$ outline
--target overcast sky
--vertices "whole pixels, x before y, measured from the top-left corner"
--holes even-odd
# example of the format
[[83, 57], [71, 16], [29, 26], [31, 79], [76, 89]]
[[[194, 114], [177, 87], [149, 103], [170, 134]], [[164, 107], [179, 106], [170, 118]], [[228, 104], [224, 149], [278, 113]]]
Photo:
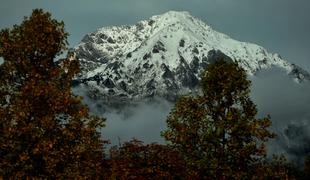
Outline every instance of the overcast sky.
[[188, 11], [193, 15], [201, 19], [216, 30], [224, 33], [238, 40], [250, 42], [258, 44], [268, 49], [269, 51], [278, 53], [287, 60], [297, 64], [310, 71], [310, 32], [310, 0], [86, 0], [0, 0], [0, 28], [10, 27], [14, 24], [19, 24], [22, 20], [22, 16], [29, 16], [33, 8], [42, 8], [52, 13], [53, 17], [59, 20], [63, 20], [66, 25], [66, 29], [70, 34], [69, 40], [70, 46], [76, 45], [82, 38], [87, 33], [94, 31], [98, 28], [105, 26], [129, 24], [133, 24], [140, 20], [146, 19], [153, 15], [161, 14], [170, 10], [177, 10]]

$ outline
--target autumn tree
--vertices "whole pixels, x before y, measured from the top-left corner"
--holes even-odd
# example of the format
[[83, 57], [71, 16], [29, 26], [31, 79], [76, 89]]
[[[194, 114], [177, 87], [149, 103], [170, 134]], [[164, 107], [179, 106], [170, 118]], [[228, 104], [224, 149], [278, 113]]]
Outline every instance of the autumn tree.
[[266, 129], [272, 124], [268, 116], [261, 119], [256, 119], [257, 110], [255, 105], [251, 100], [249, 95], [250, 91], [250, 82], [247, 78], [246, 72], [234, 62], [230, 61], [218, 60], [214, 64], [210, 64], [203, 75], [201, 81], [202, 94], [195, 96], [184, 96], [179, 99], [172, 111], [167, 118], [167, 130], [162, 132], [162, 136], [183, 154], [188, 168], [194, 170], [201, 179], [239, 179], [250, 178], [255, 170], [255, 164], [261, 159], [265, 157], [266, 153], [264, 142], [273, 137], [273, 134]]
[[298, 179], [302, 179], [304, 175], [302, 173], [295, 165], [287, 160], [286, 156], [282, 154], [278, 155], [277, 154], [273, 154], [272, 158], [265, 159], [258, 164], [256, 164], [256, 168], [254, 173], [251, 179], [253, 180], [278, 179], [288, 179], [293, 180]]
[[155, 144], [156, 143], [144, 145], [141, 141], [134, 139], [129, 142], [125, 143], [119, 147], [115, 146], [110, 151], [110, 157], [108, 161], [110, 169], [110, 173], [108, 177], [105, 177], [105, 179], [119, 179], [123, 180], [138, 179], [172, 179], [170, 180], [184, 179], [187, 175], [184, 161], [180, 155], [180, 153], [169, 146], [165, 145]]
[[66, 50], [68, 33], [65, 32], [64, 23], [51, 18], [51, 14], [38, 9], [32, 11], [31, 17], [25, 17], [22, 23], [10, 29], [3, 29], [0, 33], [0, 55], [4, 60], [0, 67], [0, 166], [0, 177], [9, 178], [27, 177], [72, 178], [82, 178], [95, 177], [100, 170], [103, 154], [103, 145], [105, 141], [101, 140], [98, 128], [103, 127], [104, 119], [90, 116], [87, 107], [81, 103], [81, 98], [72, 94], [71, 87], [72, 78], [79, 72], [79, 63], [72, 55], [57, 63], [54, 59]]
[[304, 164], [304, 174], [305, 178], [306, 178], [310, 179], [310, 155], [309, 155], [305, 157]]

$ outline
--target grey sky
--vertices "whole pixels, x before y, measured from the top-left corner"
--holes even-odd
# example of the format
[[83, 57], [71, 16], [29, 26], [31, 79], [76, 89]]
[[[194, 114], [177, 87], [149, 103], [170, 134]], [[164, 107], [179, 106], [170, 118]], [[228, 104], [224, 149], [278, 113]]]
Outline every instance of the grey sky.
[[310, 64], [309, 60], [310, 54], [310, 23], [309, 19], [310, 15], [310, 0], [91, 0], [87, 1], [83, 0], [65, 0], [61, 1], [49, 0], [29, 0], [25, 1], [15, 0], [0, 0], [0, 28], [10, 27], [14, 24], [19, 24], [22, 20], [22, 16], [29, 16], [33, 8], [42, 8], [51, 12], [56, 19], [65, 21], [66, 29], [70, 33], [69, 42], [71, 47], [79, 42], [85, 34], [94, 31], [98, 28], [105, 26], [128, 24], [133, 24], [140, 20], [149, 18], [150, 16], [163, 13], [170, 10], [183, 10], [188, 11], [193, 15], [205, 21], [215, 29], [228, 35], [238, 40], [252, 42], [260, 45], [272, 52], [276, 52], [289, 61], [298, 64], [310, 72]]

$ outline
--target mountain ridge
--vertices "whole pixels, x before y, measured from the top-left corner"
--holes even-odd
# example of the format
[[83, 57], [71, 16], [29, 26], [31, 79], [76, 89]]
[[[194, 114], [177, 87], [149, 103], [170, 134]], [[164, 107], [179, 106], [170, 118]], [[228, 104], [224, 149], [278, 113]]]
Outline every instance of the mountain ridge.
[[242, 42], [237, 41], [222, 33], [217, 32], [205, 23], [185, 12], [170, 11], [161, 15], [153, 16], [147, 20], [140, 21], [136, 24], [131, 26], [119, 26], [103, 27], [92, 33], [86, 35], [78, 45], [74, 49], [74, 53], [80, 61], [82, 72], [76, 79], [74, 84], [86, 87], [90, 91], [89, 95], [109, 101], [113, 99], [134, 100], [139, 100], [150, 97], [160, 96], [173, 101], [178, 96], [183, 94], [192, 92], [197, 93], [200, 76], [207, 66], [219, 57], [234, 61], [246, 70], [249, 75], [253, 75], [263, 69], [269, 69], [273, 67], [279, 67], [285, 70], [287, 74], [291, 76], [299, 82], [310, 80], [310, 74], [298, 66], [290, 63], [284, 60], [277, 54], [270, 53], [262, 47], [252, 43]]

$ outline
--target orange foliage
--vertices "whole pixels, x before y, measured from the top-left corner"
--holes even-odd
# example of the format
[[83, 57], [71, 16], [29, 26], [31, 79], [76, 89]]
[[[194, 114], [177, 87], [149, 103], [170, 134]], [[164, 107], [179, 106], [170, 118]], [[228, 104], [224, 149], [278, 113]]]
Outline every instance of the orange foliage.
[[183, 179], [187, 176], [184, 162], [179, 153], [168, 146], [164, 145], [155, 144], [151, 144], [143, 145], [142, 142], [135, 139], [127, 143], [126, 143], [120, 147], [115, 147], [111, 149], [109, 164], [110, 164], [110, 175], [105, 179], [120, 179], [124, 180], [135, 179], [172, 179], [170, 180], [179, 179]]
[[271, 125], [270, 117], [259, 119], [255, 118], [257, 111], [255, 105], [249, 97], [250, 81], [246, 79], [246, 72], [234, 63], [227, 62], [223, 60], [219, 60], [214, 64], [209, 65], [201, 81], [202, 95], [196, 96], [184, 96], [179, 99], [174, 108], [168, 117], [167, 122], [168, 129], [162, 133], [166, 140], [170, 142], [184, 157], [188, 168], [192, 169], [198, 174], [201, 179], [236, 179], [249, 178], [255, 167], [255, 163], [266, 156], [265, 145], [262, 143], [275, 136], [266, 129]]
[[68, 178], [95, 177], [102, 169], [104, 141], [100, 139], [100, 135], [97, 129], [103, 126], [104, 119], [88, 115], [88, 107], [81, 103], [81, 98], [71, 94], [71, 80], [79, 71], [79, 61], [66, 58], [61, 63], [55, 62], [54, 58], [65, 50], [67, 43], [67, 34], [64, 29], [64, 23], [52, 19], [50, 14], [37, 9], [33, 11], [29, 18], [25, 18], [21, 25], [16, 25], [11, 29], [5, 29], [0, 31], [0, 56], [4, 57], [4, 62], [0, 67], [0, 150], [0, 177], [31, 177]]

